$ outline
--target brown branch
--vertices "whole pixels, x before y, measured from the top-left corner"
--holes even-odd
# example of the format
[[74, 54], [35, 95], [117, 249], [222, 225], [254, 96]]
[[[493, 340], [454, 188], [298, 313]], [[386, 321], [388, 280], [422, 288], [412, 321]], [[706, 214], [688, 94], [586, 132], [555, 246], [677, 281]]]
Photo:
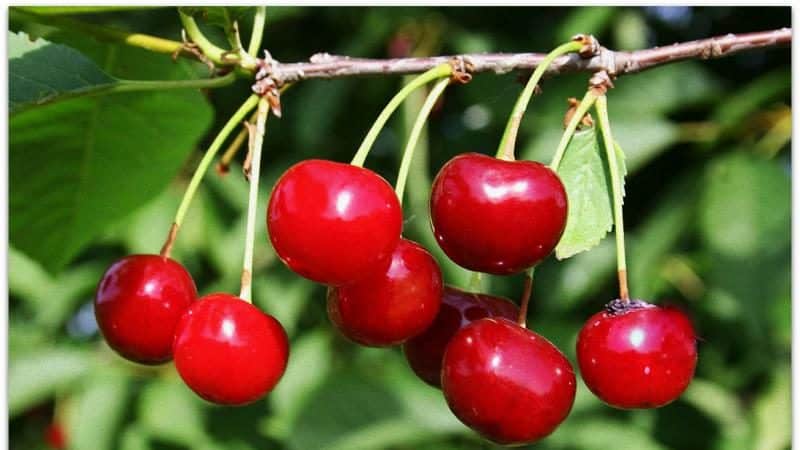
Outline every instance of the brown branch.
[[[262, 74], [275, 80], [278, 84], [294, 82], [307, 79], [329, 79], [347, 77], [377, 75], [398, 75], [424, 72], [440, 64], [460, 58], [471, 66], [472, 72], [492, 72], [500, 74], [516, 70], [532, 70], [539, 64], [546, 54], [536, 53], [492, 53], [410, 58], [369, 59], [320, 53], [312, 56], [308, 62], [296, 63], [281, 63], [273, 59], [262, 60]], [[576, 54], [565, 55], [555, 60], [545, 74], [551, 76], [565, 73], [606, 71], [612, 77], [639, 72], [663, 64], [692, 59], [708, 59], [724, 57], [743, 51], [791, 44], [792, 30], [788, 28], [743, 34], [732, 34], [648, 49], [633, 51], [614, 51], [601, 47], [595, 56], [584, 58]]]

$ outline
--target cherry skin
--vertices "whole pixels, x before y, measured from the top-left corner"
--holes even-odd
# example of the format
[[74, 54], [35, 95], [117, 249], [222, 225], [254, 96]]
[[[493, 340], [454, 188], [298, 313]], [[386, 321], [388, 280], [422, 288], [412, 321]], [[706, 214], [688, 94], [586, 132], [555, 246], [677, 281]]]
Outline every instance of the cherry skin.
[[552, 344], [541, 336], [507, 319], [494, 317], [479, 319], [457, 332], [446, 348], [443, 362], [442, 389], [449, 407], [462, 422], [486, 438], [502, 445], [520, 445], [534, 442], [550, 434], [568, 415], [574, 402], [576, 386], [575, 375], [566, 357]]
[[48, 425], [45, 431], [45, 441], [49, 447], [58, 450], [62, 450], [67, 448], [67, 437], [64, 428], [60, 422], [53, 422]]
[[513, 321], [519, 316], [519, 309], [513, 302], [504, 298], [466, 292], [450, 286], [445, 286], [439, 311], [432, 325], [421, 334], [407, 341], [403, 346], [405, 356], [410, 366], [417, 376], [432, 386], [441, 387], [441, 377], [442, 361], [446, 346], [455, 333], [476, 320], [486, 317], [502, 317]]
[[181, 316], [197, 297], [195, 285], [190, 275], [183, 266], [174, 260], [157, 255], [131, 255], [117, 261], [109, 267], [99, 283], [94, 301], [95, 315], [100, 331], [111, 348], [127, 359], [144, 364], [160, 364], [172, 358], [172, 343], [176, 326]]
[[386, 265], [399, 241], [402, 224], [402, 211], [396, 195], [389, 183], [372, 171], [347, 164], [322, 160], [306, 160], [291, 167], [277, 181], [270, 197], [267, 214], [267, 226], [272, 244], [280, 259], [293, 271], [316, 282], [336, 286], [355, 282], [377, 266]]
[[567, 199], [566, 192], [558, 176], [546, 166], [533, 161], [507, 161], [475, 153], [467, 153], [456, 156], [444, 165], [434, 180], [431, 197], [431, 219], [435, 236], [442, 249], [454, 262], [470, 270], [500, 275], [516, 273], [536, 264], [552, 252], [564, 231], [567, 214]]
[[586, 323], [580, 331], [577, 342], [577, 356], [582, 378], [589, 389], [602, 400], [611, 406], [627, 409], [640, 408], [653, 408], [666, 405], [680, 396], [692, 379], [697, 361], [696, 336], [690, 321], [684, 313], [675, 308], [655, 306], [641, 301], [632, 301], [627, 305], [616, 299], [605, 310], [595, 314]]
[[283, 375], [287, 364], [289, 349], [287, 336], [281, 324], [271, 316], [264, 313], [254, 306], [233, 295], [221, 293], [204, 296], [188, 309], [179, 322], [174, 341], [174, 356], [176, 369], [186, 384], [201, 397], [211, 402], [224, 405], [242, 405], [256, 401], [271, 391]]
[[384, 346], [397, 345], [422, 332], [432, 324], [439, 310], [442, 296], [443, 284], [441, 271], [435, 260], [422, 246], [402, 238], [391, 256], [391, 262], [387, 270], [380, 270], [353, 284], [329, 289], [327, 306], [330, 319], [343, 335], [355, 342], [369, 346]]

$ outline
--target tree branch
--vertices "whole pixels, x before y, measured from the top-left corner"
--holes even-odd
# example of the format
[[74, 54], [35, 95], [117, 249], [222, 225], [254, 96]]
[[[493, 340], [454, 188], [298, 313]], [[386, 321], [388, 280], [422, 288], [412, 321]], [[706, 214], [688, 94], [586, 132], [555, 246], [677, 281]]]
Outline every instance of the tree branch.
[[[500, 74], [516, 70], [533, 70], [544, 58], [546, 54], [534, 53], [493, 53], [427, 57], [383, 59], [369, 59], [320, 53], [312, 56], [308, 62], [294, 63], [281, 63], [274, 59], [263, 62], [268, 75], [280, 83], [290, 83], [307, 79], [329, 79], [359, 76], [382, 75], [397, 75], [423, 72], [455, 58], [465, 62], [470, 72], [492, 72]], [[614, 51], [601, 47], [595, 56], [584, 58], [576, 54], [559, 57], [550, 65], [545, 75], [552, 76], [565, 73], [605, 71], [613, 77], [639, 72], [663, 64], [692, 59], [708, 59], [719, 58], [747, 50], [791, 44], [792, 31], [789, 27], [775, 30], [742, 34], [732, 34], [648, 49], [633, 51]]]

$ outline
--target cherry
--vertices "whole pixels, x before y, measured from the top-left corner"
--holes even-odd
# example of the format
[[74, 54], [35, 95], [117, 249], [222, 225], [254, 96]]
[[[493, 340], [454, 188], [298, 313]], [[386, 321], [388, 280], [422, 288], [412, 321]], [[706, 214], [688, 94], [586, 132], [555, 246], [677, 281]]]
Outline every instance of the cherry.
[[652, 408], [666, 405], [680, 396], [692, 379], [697, 361], [696, 336], [688, 317], [679, 310], [669, 307], [660, 307], [638, 300], [626, 303], [616, 299], [607, 305], [607, 309], [592, 316], [581, 329], [577, 342], [577, 355], [581, 374], [587, 387], [604, 402], [617, 408]]
[[67, 448], [67, 437], [63, 426], [58, 422], [53, 422], [48, 425], [45, 431], [45, 441], [50, 448], [61, 450]]
[[467, 153], [456, 156], [444, 165], [434, 180], [431, 197], [431, 218], [435, 236], [442, 249], [456, 263], [471, 270], [501, 275], [516, 273], [534, 265], [550, 254], [558, 242], [566, 225], [567, 209], [567, 196], [561, 181], [553, 171], [538, 162], [502, 160], [476, 153]]
[[208, 401], [225, 405], [243, 405], [257, 400], [272, 390], [284, 373], [288, 358], [288, 338], [281, 324], [271, 316], [264, 313], [254, 306], [231, 294], [217, 293], [201, 298], [187, 310], [178, 324], [174, 344], [175, 365], [184, 382], [197, 394]]
[[115, 262], [105, 273], [98, 286], [94, 302], [95, 314], [99, 329], [111, 348], [127, 359], [144, 364], [158, 364], [170, 360], [175, 328], [182, 314], [198, 296], [193, 279], [182, 265], [171, 259], [156, 255], [131, 255]]
[[466, 292], [450, 286], [445, 286], [442, 298], [441, 306], [433, 324], [423, 333], [407, 341], [403, 347], [404, 353], [412, 369], [422, 380], [435, 387], [441, 387], [441, 378], [442, 360], [446, 346], [455, 333], [474, 321], [486, 317], [503, 317], [514, 321], [519, 314], [519, 309], [513, 302], [504, 298]]
[[436, 261], [422, 246], [402, 238], [391, 256], [391, 263], [387, 269], [373, 272], [365, 278], [352, 284], [330, 289], [328, 293], [328, 312], [331, 320], [346, 337], [360, 344], [371, 346], [386, 346], [398, 344], [422, 332], [432, 324], [439, 310], [442, 296], [442, 273]]
[[446, 348], [443, 361], [442, 388], [449, 407], [460, 420], [486, 438], [503, 445], [532, 443], [550, 434], [567, 416], [573, 404], [576, 387], [575, 376], [568, 360], [558, 349], [543, 337], [507, 319], [494, 317], [479, 319], [457, 332]]
[[376, 173], [352, 165], [322, 160], [307, 160], [290, 167], [278, 180], [272, 192], [267, 211], [267, 224], [271, 242], [281, 260], [293, 271], [314, 281], [335, 286], [354, 282], [379, 266], [387, 264], [400, 238], [402, 223], [402, 209], [392, 187]]

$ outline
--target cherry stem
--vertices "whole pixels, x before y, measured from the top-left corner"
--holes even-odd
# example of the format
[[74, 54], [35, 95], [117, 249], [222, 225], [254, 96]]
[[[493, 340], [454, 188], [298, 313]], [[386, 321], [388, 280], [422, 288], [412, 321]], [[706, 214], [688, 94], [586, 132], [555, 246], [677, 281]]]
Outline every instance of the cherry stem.
[[469, 290], [474, 293], [479, 293], [482, 289], [482, 283], [483, 273], [475, 271], [471, 273], [469, 284]]
[[258, 103], [259, 99], [258, 95], [251, 95], [230, 118], [219, 133], [214, 139], [201, 160], [193, 175], [181, 201], [162, 252], [166, 251], [168, 255], [177, 232], [181, 225], [199, 185], [208, 168], [217, 152], [231, 132]]
[[[217, 171], [221, 174], [227, 173], [231, 162], [242, 146], [248, 136], [248, 129], [246, 125], [243, 125], [243, 127], [223, 153], [217, 165]], [[247, 121], [247, 123], [254, 123], [257, 115], [257, 110]]]
[[551, 170], [557, 171], [567, 147], [578, 126], [588, 111], [595, 102], [599, 94], [593, 89], [589, 89], [575, 110], [563, 134], [552, 159], [550, 166]]
[[253, 21], [253, 27], [247, 53], [256, 58], [259, 49], [261, 45], [266, 18], [266, 6], [257, 6], [256, 9]]
[[441, 78], [435, 85], [425, 100], [416, 118], [410, 133], [406, 146], [404, 150], [396, 184], [395, 191], [399, 201], [402, 205], [404, 190], [414, 153], [420, 136], [429, 115], [435, 104], [450, 82], [449, 78]]
[[245, 241], [242, 275], [241, 280], [241, 289], [239, 297], [252, 304], [252, 276], [254, 245], [256, 215], [258, 200], [258, 191], [260, 172], [261, 158], [266, 122], [270, 108], [268, 100], [264, 97], [259, 101], [253, 145], [251, 149], [252, 161], [250, 171], [250, 186], [248, 204]]
[[397, 108], [407, 97], [411, 92], [433, 80], [443, 77], [451, 75], [453, 69], [450, 64], [444, 63], [433, 68], [416, 77], [400, 90], [386, 105], [377, 118], [365, 137], [351, 162], [352, 165], [362, 167], [371, 148], [388, 119]]
[[255, 70], [257, 61], [255, 57], [242, 52], [241, 53], [226, 51], [212, 43], [202, 32], [194, 19], [191, 15], [186, 14], [178, 8], [179, 16], [186, 33], [191, 40], [202, 52], [204, 56], [213, 62], [219, 65], [224, 65], [237, 64], [244, 69], [250, 71]]
[[525, 276], [522, 296], [521, 298], [519, 315], [517, 321], [520, 326], [524, 328], [526, 325], [528, 306], [531, 297], [533, 282], [534, 267], [531, 267], [525, 271]]
[[497, 150], [496, 157], [507, 160], [514, 161], [515, 145], [516, 139], [522, 119], [537, 85], [549, 66], [555, 59], [563, 54], [580, 51], [585, 44], [581, 41], [572, 41], [563, 44], [548, 53], [536, 68], [516, 102], [507, 122], [506, 127]]
[[173, 223], [170, 228], [167, 239], [163, 245], [160, 252], [160, 256], [166, 259], [170, 257], [171, 253], [177, 234], [179, 227], [177, 223]]
[[604, 94], [597, 97], [595, 105], [598, 115], [599, 123], [608, 162], [612, 187], [615, 231], [617, 258], [617, 263], [620, 301], [626, 302], [630, 300], [627, 282], [627, 277], [623, 217], [623, 199], [622, 186], [617, 161], [617, 152], [611, 131], [608, 114], [606, 97]]

